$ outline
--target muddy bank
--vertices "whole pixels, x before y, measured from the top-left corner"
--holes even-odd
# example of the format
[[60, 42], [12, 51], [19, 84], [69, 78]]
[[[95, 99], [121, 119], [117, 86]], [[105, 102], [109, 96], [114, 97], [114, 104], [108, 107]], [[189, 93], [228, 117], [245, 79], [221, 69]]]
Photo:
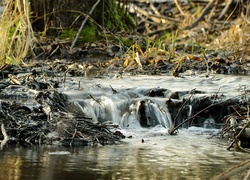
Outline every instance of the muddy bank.
[[[46, 74], [47, 70], [49, 74], [57, 73], [66, 74], [69, 76], [75, 76], [96, 77], [120, 75], [123, 73], [133, 75], [158, 75], [162, 74], [167, 75], [172, 75], [176, 77], [182, 77], [188, 75], [192, 76], [193, 75], [205, 74], [209, 75], [214, 74], [237, 75], [245, 75], [249, 74], [249, 61], [247, 57], [243, 63], [242, 59], [235, 59], [234, 53], [226, 52], [222, 50], [208, 50], [205, 55], [201, 51], [193, 52], [186, 52], [183, 46], [177, 47], [175, 48], [175, 52], [170, 52], [170, 49], [152, 48], [145, 49], [136, 44], [130, 47], [111, 41], [107, 42], [108, 46], [103, 44], [100, 42], [89, 44], [90, 43], [85, 44], [80, 47], [74, 48], [72, 52], [68, 50], [70, 42], [65, 43], [66, 42], [53, 42], [56, 44], [49, 45], [45, 43], [42, 49], [38, 48], [34, 50], [34, 51], [38, 58], [35, 60], [31, 58], [27, 63], [31, 68], [24, 67], [29, 71], [34, 71], [34, 69], [39, 73], [42, 69]], [[7, 72], [5, 70], [4, 73], [8, 73], [8, 69]], [[46, 51], [43, 49], [49, 49]], [[137, 36], [136, 34], [132, 36]]]

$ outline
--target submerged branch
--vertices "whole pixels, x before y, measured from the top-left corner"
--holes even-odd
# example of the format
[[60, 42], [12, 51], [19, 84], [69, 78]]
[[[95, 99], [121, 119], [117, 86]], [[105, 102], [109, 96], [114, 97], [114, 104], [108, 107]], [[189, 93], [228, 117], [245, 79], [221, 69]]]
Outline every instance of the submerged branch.
[[249, 168], [250, 166], [250, 160], [247, 160], [229, 169], [214, 177], [211, 179], [216, 180], [214, 179], [219, 180], [227, 179], [231, 176], [241, 172]]

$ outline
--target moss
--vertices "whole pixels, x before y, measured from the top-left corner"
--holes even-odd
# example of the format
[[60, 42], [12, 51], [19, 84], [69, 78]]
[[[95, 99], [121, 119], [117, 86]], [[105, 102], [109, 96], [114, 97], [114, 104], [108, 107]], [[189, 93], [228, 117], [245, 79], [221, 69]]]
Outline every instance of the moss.
[[[88, 25], [84, 27], [77, 41], [77, 43], [94, 42], [97, 40], [98, 40], [102, 37], [97, 33], [96, 27], [92, 25]], [[60, 35], [60, 39], [68, 39], [73, 40], [78, 32], [78, 30], [72, 29], [65, 29]]]
[[60, 38], [63, 39], [73, 39], [73, 38], [76, 34], [78, 32], [72, 29], [66, 29], [61, 33]]
[[136, 24], [132, 17], [131, 16], [127, 11], [126, 6], [123, 6], [116, 2], [116, 0], [106, 0], [108, 1], [104, 1], [104, 9], [100, 3], [99, 8], [96, 8], [94, 12], [93, 16], [97, 23], [101, 25], [109, 30], [113, 32], [121, 31], [125, 30], [126, 31], [132, 30], [130, 29], [135, 28]]
[[134, 19], [130, 16], [130, 14], [126, 12], [126, 10], [119, 7], [116, 9], [115, 9], [113, 18], [110, 21], [108, 21], [113, 23], [112, 25], [120, 30], [128, 31], [136, 27], [136, 23]]
[[124, 45], [128, 47], [133, 45], [135, 42], [132, 40], [128, 38], [122, 37], [121, 36], [121, 41], [122, 41]]

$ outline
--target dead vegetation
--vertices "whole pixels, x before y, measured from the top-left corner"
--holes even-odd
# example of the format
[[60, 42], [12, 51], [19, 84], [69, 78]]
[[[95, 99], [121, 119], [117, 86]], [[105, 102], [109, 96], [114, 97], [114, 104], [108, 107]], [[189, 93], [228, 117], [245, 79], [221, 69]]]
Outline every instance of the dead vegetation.
[[[202, 1], [193, 1], [189, 2], [176, 0], [158, 3], [154, 2], [137, 1], [129, 7], [137, 18], [138, 25], [138, 29], [147, 37], [149, 42], [143, 52], [138, 47], [136, 51], [126, 53], [125, 57], [121, 58], [125, 63], [126, 69], [137, 66], [138, 69], [142, 69], [141, 64], [148, 67], [152, 63], [156, 67], [168, 66], [165, 64], [173, 63], [172, 74], [176, 76], [187, 71], [192, 71], [196, 66], [199, 70], [199, 64], [203, 64], [202, 70], [208, 73], [223, 73], [225, 70], [220, 69], [220, 64], [229, 63], [235, 63], [239, 66], [245, 65], [249, 60], [249, 37], [250, 33], [249, 28], [249, 1], [218, 0]], [[185, 68], [184, 65], [189, 64], [195, 64]], [[239, 74], [245, 74], [244, 70], [240, 70]], [[139, 56], [134, 56], [137, 52]], [[245, 66], [245, 71], [249, 68]], [[216, 52], [218, 52], [214, 54], [210, 51]], [[152, 57], [152, 51], [155, 52]], [[131, 63], [126, 62], [131, 61]]]
[[32, 26], [30, 20], [30, 16], [29, 1], [25, 0], [17, 1], [11, 0], [6, 2], [4, 6], [4, 10], [1, 16], [0, 22], [0, 37], [1, 35], [0, 44], [1, 48], [0, 53], [0, 64], [3, 68], [7, 64], [12, 64], [19, 65], [23, 60], [23, 59], [27, 57], [34, 47], [35, 37]]
[[32, 107], [22, 104], [16, 102], [0, 101], [1, 129], [1, 133], [0, 135], [1, 139], [0, 144], [2, 149], [7, 144], [19, 146], [46, 145], [52, 145], [52, 144], [68, 146], [88, 146], [101, 144], [102, 145], [120, 143], [120, 140], [125, 137], [119, 130], [117, 125], [101, 123], [94, 123], [89, 117], [85, 117], [81, 114], [75, 112], [76, 107], [72, 110], [72, 104], [63, 94], [56, 92], [50, 92], [38, 93], [35, 99], [38, 103], [36, 107]]

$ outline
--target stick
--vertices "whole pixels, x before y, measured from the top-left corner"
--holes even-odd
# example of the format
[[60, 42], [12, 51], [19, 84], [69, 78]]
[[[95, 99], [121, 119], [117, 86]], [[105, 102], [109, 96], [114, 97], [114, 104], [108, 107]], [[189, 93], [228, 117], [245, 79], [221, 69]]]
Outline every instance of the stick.
[[70, 143], [70, 146], [72, 146], [72, 144], [76, 135], [77, 131], [77, 129], [75, 127], [75, 131], [72, 137], [72, 139]]
[[198, 24], [205, 16], [209, 11], [213, 7], [216, 0], [211, 0], [206, 6], [201, 15], [190, 25], [188, 25], [183, 28], [184, 30], [188, 30], [193, 28], [198, 25]]
[[76, 42], [79, 37], [82, 30], [85, 24], [94, 10], [98, 4], [99, 4], [100, 0], [97, 0], [97, 1], [93, 6], [89, 13], [89, 15], [88, 13], [85, 19], [84, 19], [78, 31], [76, 36], [71, 45], [70, 49], [71, 53], [73, 48], [74, 47]]
[[229, 8], [233, 2], [233, 0], [229, 0], [226, 4], [226, 5], [222, 11], [219, 17], [218, 16], [218, 20], [221, 20], [225, 14], [226, 14]]
[[243, 162], [235, 166], [234, 166], [218, 175], [213, 177], [212, 180], [222, 180], [227, 179], [231, 176], [237, 174], [238, 174], [243, 171], [247, 170], [250, 166], [250, 160], [247, 160]]
[[1, 130], [4, 138], [1, 142], [1, 149], [3, 149], [3, 147], [7, 142], [9, 138], [7, 134], [3, 123], [1, 126]]
[[[191, 97], [195, 95], [193, 94], [191, 94], [187, 100], [182, 104], [177, 113], [175, 117], [173, 123], [174, 121], [174, 125], [175, 123], [177, 118], [185, 104], [189, 101], [191, 100], [189, 99], [193, 98]], [[195, 89], [194, 88], [194, 90], [195, 90]], [[191, 91], [192, 91], [192, 90], [191, 89]]]
[[111, 89], [114, 94], [118, 93], [118, 91], [116, 91], [110, 84]]
[[180, 11], [181, 15], [184, 15], [184, 13], [181, 8], [179, 4], [178, 0], [174, 0], [176, 6], [179, 11]]
[[186, 119], [181, 123], [176, 126], [176, 127], [169, 131], [169, 134], [172, 135], [173, 135], [175, 131], [185, 123], [189, 121], [191, 119], [195, 117], [199, 114], [212, 107], [213, 106], [217, 105], [223, 102], [219, 102], [217, 103], [213, 103], [202, 110], [198, 112], [194, 115]]

